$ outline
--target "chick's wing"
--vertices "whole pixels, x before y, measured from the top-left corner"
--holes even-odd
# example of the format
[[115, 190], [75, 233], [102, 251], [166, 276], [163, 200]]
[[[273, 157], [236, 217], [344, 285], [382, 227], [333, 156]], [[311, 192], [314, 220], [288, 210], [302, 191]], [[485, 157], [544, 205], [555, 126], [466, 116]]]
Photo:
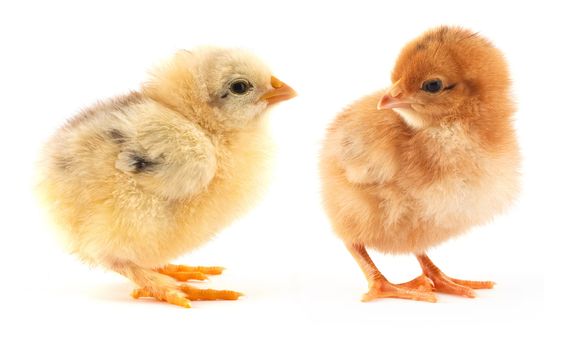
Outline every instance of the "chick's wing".
[[359, 184], [368, 184], [383, 183], [391, 180], [396, 172], [398, 166], [396, 153], [395, 140], [398, 132], [394, 125], [379, 123], [372, 124], [373, 121], [365, 120], [365, 116], [370, 117], [373, 113], [353, 106], [342, 114], [331, 127], [324, 146], [324, 155], [333, 161], [344, 173], [347, 180], [352, 183]]
[[211, 141], [203, 131], [196, 125], [180, 119], [168, 118], [144, 118], [136, 127], [133, 138], [123, 145], [115, 164], [116, 168], [134, 178], [146, 189], [168, 198], [177, 199], [197, 194], [206, 188], [216, 173], [216, 164], [215, 149]]

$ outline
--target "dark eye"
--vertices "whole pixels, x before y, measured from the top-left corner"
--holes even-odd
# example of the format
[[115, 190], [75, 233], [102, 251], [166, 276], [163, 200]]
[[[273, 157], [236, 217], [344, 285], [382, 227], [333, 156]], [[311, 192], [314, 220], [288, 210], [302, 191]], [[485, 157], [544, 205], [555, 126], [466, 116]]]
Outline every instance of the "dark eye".
[[443, 84], [441, 80], [439, 79], [434, 79], [426, 81], [422, 84], [422, 90], [423, 90], [430, 93], [436, 93], [440, 92], [443, 88]]
[[229, 87], [230, 92], [237, 95], [241, 95], [247, 93], [252, 87], [252, 86], [248, 81], [244, 80], [236, 80], [231, 83]]

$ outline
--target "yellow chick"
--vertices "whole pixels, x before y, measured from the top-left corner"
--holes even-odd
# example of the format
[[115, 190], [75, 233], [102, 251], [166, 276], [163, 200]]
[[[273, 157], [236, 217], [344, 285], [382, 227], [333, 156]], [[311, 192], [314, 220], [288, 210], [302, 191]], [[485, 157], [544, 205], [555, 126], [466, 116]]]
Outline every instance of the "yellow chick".
[[[444, 26], [428, 31], [405, 46], [396, 63], [392, 75], [392, 86], [387, 90], [374, 93], [354, 103], [338, 116], [327, 132], [320, 163], [325, 208], [333, 227], [361, 268], [369, 283], [369, 291], [363, 296], [365, 301], [387, 297], [411, 299], [432, 302], [436, 301], [435, 291], [474, 298], [474, 289], [492, 288], [493, 283], [461, 280], [448, 277], [435, 266], [426, 254], [427, 249], [464, 232], [473, 226], [485, 223], [510, 205], [518, 193], [520, 156], [512, 123], [514, 108], [510, 95], [510, 79], [504, 56], [488, 40], [466, 29]], [[408, 283], [391, 284], [380, 272], [369, 257], [366, 247], [393, 254], [415, 253], [424, 274]]]
[[41, 158], [38, 190], [52, 217], [60, 228], [69, 250], [89, 264], [101, 266], [124, 275], [138, 285], [132, 297], [149, 297], [190, 308], [190, 300], [237, 299], [241, 294], [236, 292], [194, 288], [176, 281], [203, 280], [208, 274], [221, 274], [221, 267], [195, 267], [168, 264], [174, 259], [204, 244], [228, 224], [243, 214], [254, 204], [265, 184], [271, 143], [267, 133], [265, 113], [268, 107], [295, 96], [294, 90], [273, 76], [265, 65], [255, 56], [240, 50], [206, 47], [190, 51], [180, 51], [171, 60], [154, 71], [151, 79], [143, 85], [140, 91], [99, 103], [76, 116], [57, 132], [47, 144]]

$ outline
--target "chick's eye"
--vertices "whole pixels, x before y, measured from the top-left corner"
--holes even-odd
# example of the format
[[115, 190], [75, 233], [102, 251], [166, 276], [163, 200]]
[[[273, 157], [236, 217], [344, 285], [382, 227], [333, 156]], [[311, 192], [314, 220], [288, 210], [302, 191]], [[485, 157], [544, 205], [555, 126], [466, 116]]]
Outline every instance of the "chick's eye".
[[441, 80], [437, 79], [432, 79], [434, 80], [429, 80], [424, 82], [422, 85], [422, 90], [423, 90], [430, 93], [437, 93], [441, 91], [443, 87], [443, 84]]
[[252, 86], [248, 81], [244, 80], [239, 80], [232, 82], [229, 87], [229, 89], [233, 94], [240, 95], [244, 94], [250, 90]]

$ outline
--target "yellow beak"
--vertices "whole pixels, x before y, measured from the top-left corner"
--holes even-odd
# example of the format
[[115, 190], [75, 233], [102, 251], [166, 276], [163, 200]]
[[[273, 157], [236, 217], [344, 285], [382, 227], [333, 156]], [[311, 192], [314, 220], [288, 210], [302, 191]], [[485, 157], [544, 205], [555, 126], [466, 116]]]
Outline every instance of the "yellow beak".
[[278, 79], [272, 75], [271, 80], [271, 85], [273, 89], [264, 94], [261, 98], [268, 102], [268, 105], [270, 105], [293, 98], [298, 94], [289, 86]]

